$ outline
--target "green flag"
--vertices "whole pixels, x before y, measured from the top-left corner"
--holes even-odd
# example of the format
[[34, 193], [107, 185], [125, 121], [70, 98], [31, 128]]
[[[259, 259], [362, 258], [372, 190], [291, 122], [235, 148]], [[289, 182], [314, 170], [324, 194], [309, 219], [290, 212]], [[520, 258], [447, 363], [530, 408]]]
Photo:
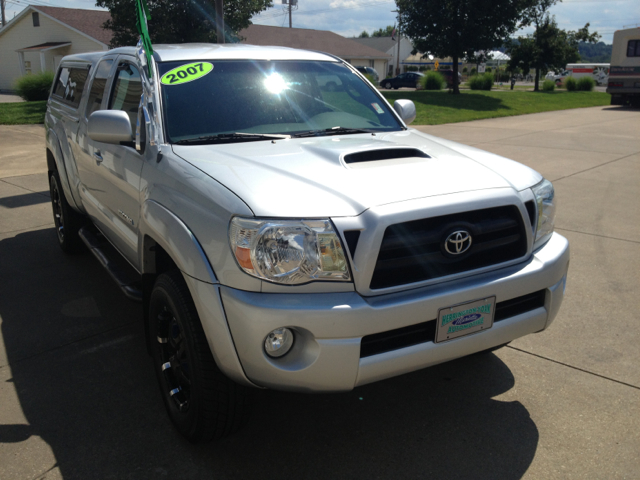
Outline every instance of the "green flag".
[[136, 12], [137, 16], [136, 21], [136, 27], [140, 35], [140, 38], [144, 48], [147, 61], [148, 72], [150, 77], [152, 76], [152, 66], [151, 68], [153, 51], [151, 40], [148, 31], [147, 20], [151, 18], [149, 12], [146, 0], [136, 0]]

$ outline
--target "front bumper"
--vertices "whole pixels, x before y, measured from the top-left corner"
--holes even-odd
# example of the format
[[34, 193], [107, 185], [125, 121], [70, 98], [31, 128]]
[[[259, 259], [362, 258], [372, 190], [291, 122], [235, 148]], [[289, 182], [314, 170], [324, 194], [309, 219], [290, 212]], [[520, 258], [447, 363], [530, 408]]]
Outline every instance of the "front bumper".
[[[271, 294], [242, 291], [222, 286], [218, 288], [238, 358], [246, 377], [257, 386], [296, 391], [348, 391], [355, 387], [430, 366], [500, 345], [527, 334], [542, 331], [553, 321], [561, 305], [569, 262], [569, 245], [565, 238], [555, 232], [548, 243], [536, 252], [527, 262], [480, 275], [402, 292], [365, 298], [355, 292], [306, 294]], [[362, 337], [417, 324], [437, 318], [439, 309], [495, 294], [498, 303], [545, 289], [544, 306], [495, 322], [491, 329], [440, 344], [429, 341], [415, 345], [361, 358], [360, 351]], [[294, 329], [296, 340], [291, 351], [283, 358], [273, 359], [264, 354], [263, 343], [268, 332], [280, 327]]]

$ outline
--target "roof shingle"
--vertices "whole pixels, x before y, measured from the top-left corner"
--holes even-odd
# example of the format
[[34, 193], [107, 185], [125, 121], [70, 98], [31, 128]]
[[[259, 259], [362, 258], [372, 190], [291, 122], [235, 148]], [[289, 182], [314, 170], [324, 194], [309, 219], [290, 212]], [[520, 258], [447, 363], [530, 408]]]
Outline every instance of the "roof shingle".
[[112, 31], [102, 28], [102, 25], [111, 18], [110, 12], [98, 10], [77, 9], [57, 7], [48, 7], [36, 5], [30, 5], [30, 7], [54, 18], [107, 45], [109, 44], [113, 35]]
[[295, 28], [288, 28], [260, 25], [251, 25], [238, 33], [244, 40], [240, 43], [267, 46], [279, 46], [326, 52], [345, 59], [357, 58], [384, 59], [391, 58], [388, 54], [351, 40], [329, 31]]

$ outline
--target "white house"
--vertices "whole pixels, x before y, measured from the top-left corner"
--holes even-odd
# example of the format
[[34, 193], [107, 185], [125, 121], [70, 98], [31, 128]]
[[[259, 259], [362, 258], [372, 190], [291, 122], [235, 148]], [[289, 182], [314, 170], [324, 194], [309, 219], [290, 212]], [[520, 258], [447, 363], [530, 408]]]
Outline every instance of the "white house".
[[[363, 45], [386, 53], [391, 56], [386, 71], [378, 71], [382, 78], [389, 75], [394, 76], [400, 72], [396, 72], [396, 68], [399, 67], [401, 72], [406, 70], [403, 67], [403, 60], [410, 56], [413, 49], [413, 45], [409, 39], [405, 37], [400, 37], [400, 41], [391, 37], [370, 37], [366, 38], [352, 38], [351, 40], [355, 41]], [[400, 62], [398, 62], [398, 49], [400, 54]]]
[[11, 90], [16, 79], [23, 75], [47, 70], [55, 71], [62, 57], [70, 54], [108, 50], [112, 32], [101, 27], [110, 17], [109, 11], [105, 11], [35, 6], [31, 5], [23, 10], [0, 30], [0, 90]]

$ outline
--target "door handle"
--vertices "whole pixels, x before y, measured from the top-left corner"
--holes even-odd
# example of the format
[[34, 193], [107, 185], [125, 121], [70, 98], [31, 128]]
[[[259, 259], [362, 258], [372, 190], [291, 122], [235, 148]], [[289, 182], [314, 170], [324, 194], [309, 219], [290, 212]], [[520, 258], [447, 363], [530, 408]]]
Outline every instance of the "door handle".
[[95, 151], [93, 154], [94, 157], [96, 161], [96, 164], [99, 165], [103, 161], [103, 157], [101, 156], [100, 151]]

